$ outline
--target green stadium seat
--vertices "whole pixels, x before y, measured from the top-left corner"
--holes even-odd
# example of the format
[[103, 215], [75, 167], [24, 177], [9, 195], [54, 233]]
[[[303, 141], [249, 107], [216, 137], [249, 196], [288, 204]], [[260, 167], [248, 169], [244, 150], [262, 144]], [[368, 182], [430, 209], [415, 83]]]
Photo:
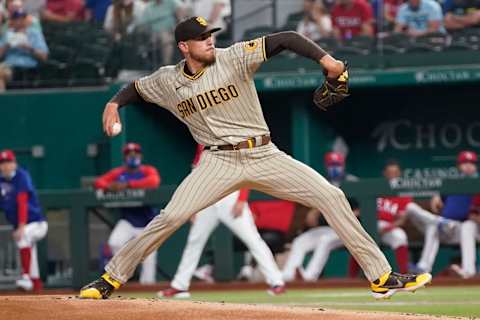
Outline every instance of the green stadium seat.
[[351, 39], [345, 40], [339, 43], [336, 49], [336, 54], [352, 54], [365, 55], [369, 55], [373, 49], [375, 40], [373, 37], [363, 36], [356, 36]]
[[248, 28], [245, 32], [244, 31], [243, 40], [249, 40], [258, 38], [274, 32], [275, 32], [275, 28], [274, 28], [270, 26], [261, 26], [249, 29]]
[[407, 51], [408, 44], [410, 40], [405, 34], [401, 33], [393, 33], [388, 35], [377, 40], [376, 48], [378, 52], [385, 53], [399, 53], [401, 54]]
[[480, 50], [480, 30], [477, 28], [468, 28], [466, 29], [458, 30], [450, 32], [450, 41], [448, 49], [453, 50]]
[[50, 49], [49, 58], [59, 62], [68, 63], [66, 64], [72, 63], [75, 57], [75, 50], [70, 47], [69, 47], [62, 45], [51, 45], [49, 49]]
[[442, 52], [448, 45], [448, 39], [446, 34], [438, 32], [415, 38], [411, 38], [409, 44], [407, 48], [407, 52]]
[[57, 87], [66, 86], [69, 75], [69, 69], [67, 64], [62, 62], [50, 59], [40, 65], [38, 69], [38, 76], [34, 79], [33, 83], [33, 87]]
[[297, 30], [297, 27], [299, 23], [303, 18], [304, 16], [304, 12], [303, 11], [299, 12], [293, 13], [288, 16], [286, 21], [282, 28], [280, 29], [283, 31], [293, 31]]
[[336, 50], [338, 46], [339, 41], [336, 39], [332, 37], [327, 37], [329, 38], [322, 38], [316, 41], [315, 41], [318, 45], [331, 54], [335, 54]]
[[75, 62], [70, 68], [71, 72], [70, 74], [69, 85], [73, 86], [84, 85], [98, 85], [103, 83], [103, 77], [105, 73], [105, 69], [104, 64], [98, 62], [92, 59], [82, 58], [78, 58]]
[[80, 53], [80, 57], [82, 58], [91, 59], [97, 62], [97, 63], [106, 64], [109, 57], [112, 49], [108, 47], [94, 43], [95, 44], [88, 44], [83, 47]]

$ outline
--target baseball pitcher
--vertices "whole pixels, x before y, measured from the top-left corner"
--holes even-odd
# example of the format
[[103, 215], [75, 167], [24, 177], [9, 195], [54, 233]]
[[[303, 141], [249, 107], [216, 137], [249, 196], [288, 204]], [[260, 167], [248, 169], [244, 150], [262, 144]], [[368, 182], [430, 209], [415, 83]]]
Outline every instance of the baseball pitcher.
[[120, 121], [118, 107], [144, 101], [166, 108], [188, 127], [196, 142], [205, 146], [205, 150], [196, 169], [191, 172], [178, 187], [168, 204], [137, 238], [130, 241], [116, 254], [105, 268], [106, 273], [80, 290], [80, 297], [99, 299], [108, 297], [131, 277], [136, 266], [194, 214], [241, 188], [250, 188], [309, 207], [319, 209], [360, 265], [371, 284], [372, 294], [377, 298], [386, 298], [398, 291], [413, 291], [431, 281], [431, 275], [427, 273], [419, 275], [405, 275], [392, 272], [391, 267], [374, 241], [365, 231], [351, 210], [344, 193], [311, 168], [280, 151], [271, 141], [270, 132], [264, 118], [254, 83], [254, 74], [263, 62], [286, 50], [314, 60], [322, 66], [327, 79], [314, 94], [314, 103], [321, 108], [328, 108], [348, 95], [348, 73], [344, 64], [328, 54], [316, 44], [295, 32], [280, 32], [249, 41], [236, 43], [225, 49], [215, 49], [212, 34], [220, 29], [210, 27], [204, 18], [192, 17], [181, 22], [176, 26], [175, 36], [178, 47], [185, 59], [173, 66], [163, 66], [155, 72], [124, 87], [106, 105], [103, 117], [104, 129], [108, 135], [112, 135], [112, 125]]

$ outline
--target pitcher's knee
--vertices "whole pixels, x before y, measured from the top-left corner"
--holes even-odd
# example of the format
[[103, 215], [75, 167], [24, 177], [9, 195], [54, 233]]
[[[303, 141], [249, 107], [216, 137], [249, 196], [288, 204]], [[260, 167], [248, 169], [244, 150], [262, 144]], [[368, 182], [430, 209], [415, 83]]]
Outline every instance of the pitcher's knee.
[[178, 228], [185, 223], [189, 219], [191, 215], [187, 214], [181, 214], [170, 212], [163, 210], [161, 210], [160, 214], [155, 217], [150, 224], [159, 225], [161, 225], [168, 228]]
[[347, 202], [347, 199], [345, 194], [340, 188], [336, 187], [335, 188], [335, 192], [334, 190], [335, 197], [341, 201], [343, 201]]
[[335, 201], [341, 203], [341, 202], [348, 203], [345, 193], [339, 188], [337, 187], [332, 185], [329, 189], [328, 191], [329, 197], [330, 197]]

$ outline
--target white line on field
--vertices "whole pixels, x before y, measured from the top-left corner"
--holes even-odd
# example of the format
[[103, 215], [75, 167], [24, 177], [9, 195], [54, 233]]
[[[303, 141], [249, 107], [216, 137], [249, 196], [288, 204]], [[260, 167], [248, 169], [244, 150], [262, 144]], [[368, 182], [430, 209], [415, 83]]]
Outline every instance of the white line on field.
[[[371, 294], [367, 291], [363, 292], [334, 292], [316, 293], [308, 294], [304, 295], [304, 297], [313, 298], [332, 298], [343, 297], [341, 298], [350, 297], [371, 297]], [[414, 294], [417, 295], [424, 295], [427, 293], [425, 292], [418, 292]]]
[[[307, 306], [317, 306], [321, 304], [323, 306], [386, 306], [384, 307], [393, 306], [403, 306], [434, 305], [445, 305], [445, 302], [433, 301], [414, 301], [410, 302], [390, 301], [380, 301], [376, 302], [328, 302], [306, 303], [287, 303], [288, 305]], [[480, 301], [473, 301], [465, 302], [459, 301], [457, 302], [448, 302], [448, 305], [480, 305]]]

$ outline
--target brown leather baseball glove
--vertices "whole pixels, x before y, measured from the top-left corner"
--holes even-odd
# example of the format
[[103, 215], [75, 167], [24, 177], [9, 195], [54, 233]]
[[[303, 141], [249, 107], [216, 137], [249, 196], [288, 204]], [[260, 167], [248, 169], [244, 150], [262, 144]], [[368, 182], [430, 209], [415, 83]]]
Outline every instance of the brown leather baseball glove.
[[314, 103], [321, 109], [325, 111], [329, 109], [328, 108], [344, 99], [349, 96], [349, 90], [348, 83], [349, 79], [348, 70], [348, 65], [345, 61], [345, 71], [336, 78], [328, 78], [325, 69], [324, 72], [325, 76], [325, 80], [321, 86], [315, 90], [313, 97]]

